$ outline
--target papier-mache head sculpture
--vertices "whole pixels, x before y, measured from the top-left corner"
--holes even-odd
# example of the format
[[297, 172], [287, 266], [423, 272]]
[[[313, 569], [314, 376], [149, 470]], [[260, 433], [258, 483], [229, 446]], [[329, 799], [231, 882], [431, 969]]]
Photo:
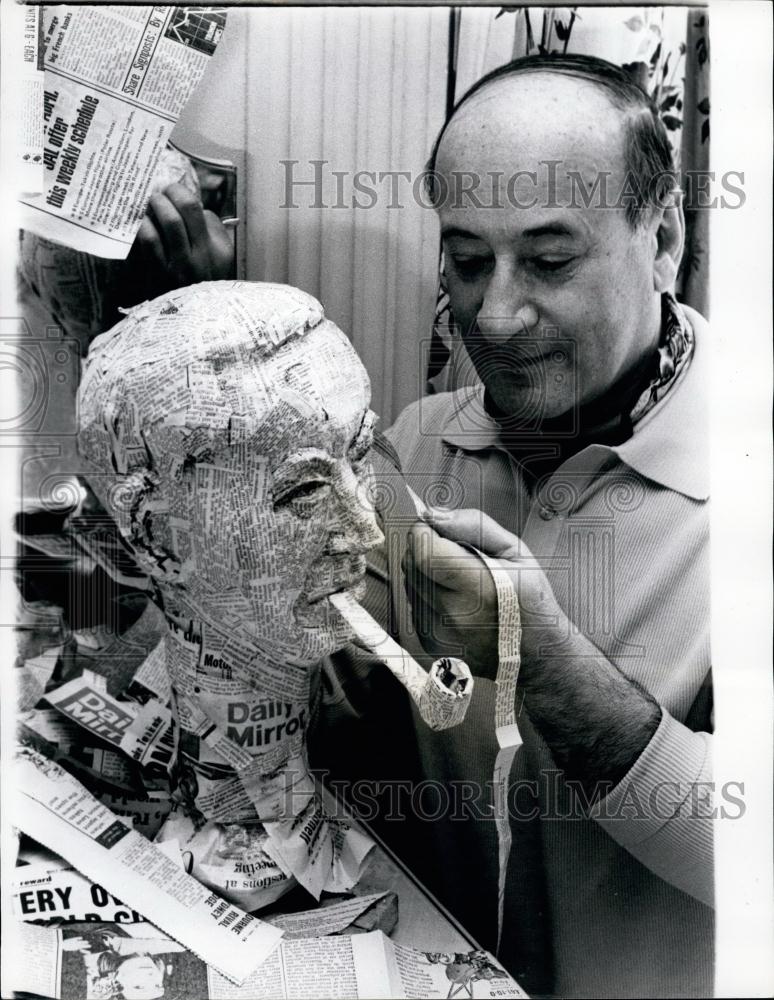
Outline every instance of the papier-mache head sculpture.
[[359, 596], [365, 571], [365, 553], [382, 540], [369, 497], [368, 453], [374, 425], [367, 374], [349, 342], [310, 295], [286, 286], [229, 281], [198, 284], [140, 305], [91, 345], [80, 388], [79, 448], [94, 470], [86, 478], [116, 524], [138, 563], [153, 580], [156, 600], [170, 624], [164, 647], [177, 730], [174, 773], [182, 806], [161, 834], [177, 837], [194, 858], [194, 874], [250, 909], [264, 904], [297, 879], [317, 896], [321, 890], [350, 888], [367, 846], [323, 814], [306, 767], [305, 739], [312, 665], [349, 640], [348, 628], [324, 597], [346, 589]]
[[286, 664], [311, 664], [347, 640], [321, 596], [362, 582], [366, 552], [381, 540], [368, 493], [369, 469], [367, 460], [375, 417], [368, 407], [371, 393], [367, 374], [348, 340], [311, 296], [287, 286], [240, 282], [210, 282], [168, 294], [134, 309], [120, 325], [96, 340], [90, 352], [80, 389], [79, 448], [98, 470], [90, 482], [142, 566], [156, 582], [166, 610], [240, 629], [270, 658]]

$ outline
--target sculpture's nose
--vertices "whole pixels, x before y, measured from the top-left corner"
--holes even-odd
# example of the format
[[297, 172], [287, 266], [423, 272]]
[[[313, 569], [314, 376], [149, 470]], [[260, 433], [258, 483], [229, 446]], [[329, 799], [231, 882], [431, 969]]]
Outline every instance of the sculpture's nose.
[[365, 485], [360, 481], [350, 467], [339, 469], [333, 484], [335, 500], [335, 509], [331, 523], [327, 547], [332, 554], [365, 553], [384, 542], [384, 537], [377, 523], [372, 502]]

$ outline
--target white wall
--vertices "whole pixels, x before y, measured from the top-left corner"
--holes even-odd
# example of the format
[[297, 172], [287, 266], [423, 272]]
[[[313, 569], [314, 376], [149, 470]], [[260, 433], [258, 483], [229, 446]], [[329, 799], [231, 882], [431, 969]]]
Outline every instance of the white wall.
[[[400, 208], [394, 208], [390, 178], [364, 181], [376, 190], [376, 204], [367, 209], [352, 208], [354, 171], [420, 173], [444, 113], [446, 85], [448, 8], [318, 8], [314, 9], [244, 8], [230, 11], [226, 33], [206, 75], [175, 130], [174, 141], [199, 154], [231, 159], [240, 167], [243, 225], [238, 236], [246, 278], [294, 283], [320, 298], [328, 315], [348, 333], [367, 367], [373, 383], [374, 407], [387, 427], [401, 408], [424, 392], [423, 342], [429, 338], [437, 287], [438, 231], [433, 211], [415, 204], [409, 181], [397, 181]], [[297, 160], [294, 178], [312, 179], [314, 159], [329, 161], [321, 170], [323, 207], [313, 207], [316, 192], [311, 187], [296, 187], [287, 198], [288, 169], [280, 161]], [[344, 207], [333, 208], [338, 200], [334, 170], [343, 171]], [[360, 193], [361, 204], [372, 200]]]

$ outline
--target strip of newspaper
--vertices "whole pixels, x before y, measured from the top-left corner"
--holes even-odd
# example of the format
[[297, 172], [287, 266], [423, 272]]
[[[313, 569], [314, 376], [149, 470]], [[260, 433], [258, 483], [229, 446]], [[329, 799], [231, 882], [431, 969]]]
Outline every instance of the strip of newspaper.
[[60, 928], [20, 924], [15, 927], [18, 960], [6, 986], [58, 1000], [101, 1000], [123, 990], [119, 995], [166, 997], [195, 997], [199, 1000], [278, 1000], [284, 998], [441, 998], [457, 995], [487, 998], [522, 998], [526, 995], [492, 956], [482, 950], [464, 953], [426, 953], [394, 943], [380, 931], [347, 936], [304, 938], [283, 941], [255, 974], [237, 987], [149, 924], [75, 924]]
[[42, 8], [45, 79], [42, 113], [44, 125], [44, 191], [21, 198], [24, 228], [84, 252], [105, 258], [124, 259], [132, 246], [147, 205], [154, 170], [182, 108], [199, 81], [222, 34], [227, 16], [223, 8], [191, 8], [160, 6], [97, 6], [52, 6]]
[[276, 947], [283, 931], [255, 918], [215, 894], [176, 865], [167, 854], [94, 798], [81, 784], [57, 764], [28, 748], [18, 749], [15, 782], [19, 792], [14, 815], [17, 826], [40, 843], [61, 855], [85, 876], [121, 898], [132, 910], [153, 915], [154, 922], [187, 948], [237, 983], [243, 982]]

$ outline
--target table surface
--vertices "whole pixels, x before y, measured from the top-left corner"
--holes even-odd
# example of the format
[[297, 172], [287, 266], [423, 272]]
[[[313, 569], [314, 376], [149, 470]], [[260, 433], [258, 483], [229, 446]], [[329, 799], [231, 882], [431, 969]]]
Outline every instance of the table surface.
[[323, 797], [338, 813], [345, 812], [351, 823], [374, 841], [376, 845], [366, 861], [365, 871], [353, 891], [358, 895], [389, 891], [395, 892], [398, 897], [398, 923], [390, 936], [393, 941], [422, 951], [463, 952], [481, 948], [476, 941], [433, 896], [379, 837], [374, 834], [367, 824], [354, 818], [340, 800], [334, 800], [328, 789], [323, 789]]

